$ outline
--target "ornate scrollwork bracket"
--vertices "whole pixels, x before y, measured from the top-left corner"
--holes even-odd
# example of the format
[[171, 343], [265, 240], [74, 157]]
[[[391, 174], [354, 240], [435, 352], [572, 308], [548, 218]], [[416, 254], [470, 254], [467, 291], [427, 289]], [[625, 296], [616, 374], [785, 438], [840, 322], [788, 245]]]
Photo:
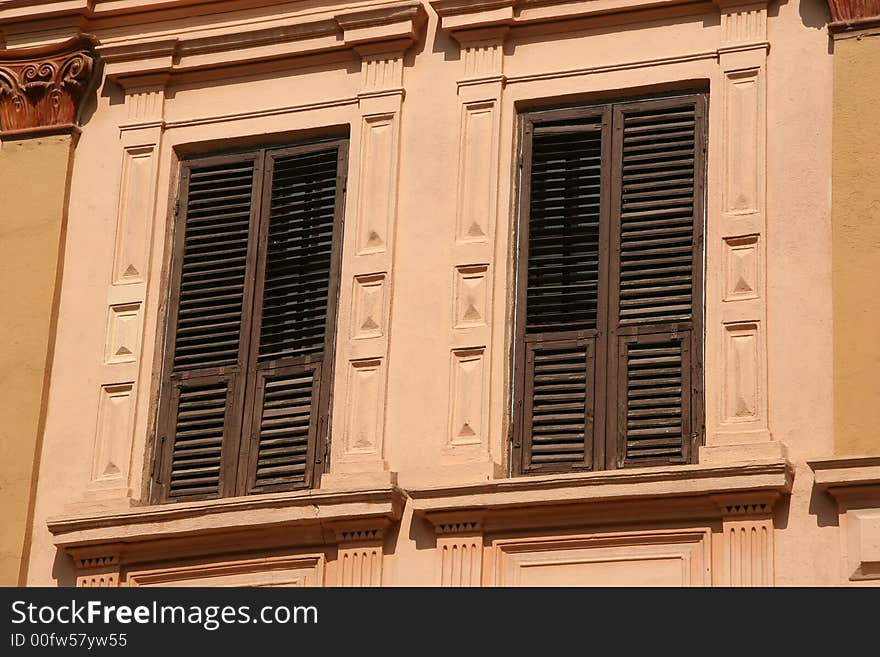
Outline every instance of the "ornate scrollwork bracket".
[[0, 137], [8, 138], [14, 136], [18, 138], [42, 134], [76, 133], [83, 102], [92, 89], [98, 67], [98, 58], [94, 51], [97, 40], [89, 35], [81, 35], [62, 43], [26, 49], [0, 50]]

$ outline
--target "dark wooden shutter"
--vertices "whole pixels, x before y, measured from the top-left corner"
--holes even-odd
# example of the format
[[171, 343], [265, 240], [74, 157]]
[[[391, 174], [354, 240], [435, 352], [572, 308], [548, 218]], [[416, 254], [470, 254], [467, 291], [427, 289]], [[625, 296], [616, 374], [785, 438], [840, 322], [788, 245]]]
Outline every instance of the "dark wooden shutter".
[[603, 127], [608, 121], [608, 113], [600, 111], [575, 112], [571, 117], [554, 114], [552, 120], [528, 122], [525, 127], [521, 196], [521, 218], [519, 236], [519, 272], [517, 286], [517, 364], [515, 456], [523, 473], [592, 468], [594, 457], [594, 410], [598, 393], [595, 353], [605, 347], [599, 327], [604, 319], [604, 297], [599, 285], [604, 276], [606, 250], [601, 247], [607, 228], [603, 228], [605, 171], [603, 164], [608, 152]]
[[260, 159], [256, 155], [209, 158], [193, 161], [183, 166], [172, 270], [172, 287], [157, 449], [157, 468], [153, 498], [158, 501], [208, 498], [232, 494], [244, 389], [243, 372], [244, 339], [249, 334], [251, 290], [247, 280], [253, 277], [254, 249], [249, 237], [256, 228], [261, 171]]
[[614, 110], [614, 172], [612, 204], [613, 235], [610, 328], [618, 343], [618, 356], [611, 365], [617, 379], [616, 396], [617, 413], [608, 416], [618, 426], [609, 434], [615, 443], [617, 467], [689, 462], [702, 430], [701, 380], [702, 248], [705, 99], [701, 96], [686, 97], [617, 105]]
[[266, 492], [311, 486], [323, 462], [329, 419], [329, 406], [338, 279], [346, 148], [342, 141], [270, 152], [267, 159], [267, 184], [265, 194], [259, 270], [265, 272], [257, 287], [255, 339], [251, 355], [251, 387], [254, 399], [250, 424], [251, 432], [242, 457], [249, 465], [245, 484], [247, 492]]
[[705, 150], [705, 96], [696, 93], [662, 99], [528, 113], [523, 119], [520, 187], [514, 364], [513, 461], [518, 472], [530, 473], [687, 462], [693, 458], [702, 433], [702, 239]]

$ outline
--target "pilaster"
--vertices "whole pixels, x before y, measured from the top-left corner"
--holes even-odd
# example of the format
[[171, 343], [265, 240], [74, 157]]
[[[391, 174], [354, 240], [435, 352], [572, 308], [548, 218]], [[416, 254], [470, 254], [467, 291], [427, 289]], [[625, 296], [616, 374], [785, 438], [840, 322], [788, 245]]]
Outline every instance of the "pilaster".
[[483, 536], [482, 517], [473, 515], [462, 518], [431, 518], [435, 523], [435, 531], [437, 539], [437, 555], [439, 566], [440, 585], [444, 587], [478, 587], [482, 585], [484, 543]]
[[76, 588], [112, 588], [121, 586], [121, 565], [119, 548], [103, 547], [99, 550], [84, 548], [72, 555], [75, 566], [76, 578]]
[[721, 512], [723, 539], [723, 561], [720, 584], [724, 586], [743, 587], [768, 587], [774, 585], [773, 504], [778, 497], [777, 493], [714, 495], [713, 500], [718, 506]]
[[[158, 75], [120, 78], [116, 81], [123, 87], [126, 119], [119, 127], [120, 158], [114, 253], [107, 287], [107, 316], [96, 427], [91, 476], [86, 488], [86, 501], [125, 501], [138, 486], [141, 464], [133, 456], [138, 384], [141, 379], [143, 333], [152, 235], [158, 182], [159, 156], [164, 129], [164, 110], [167, 73]], [[149, 381], [149, 368], [142, 375]]]
[[[389, 359], [389, 339], [393, 291], [399, 173], [401, 116], [404, 98], [403, 82], [404, 54], [413, 42], [412, 38], [396, 38], [388, 41], [354, 44], [354, 48], [361, 59], [360, 121], [352, 138], [353, 186], [349, 189], [347, 215], [349, 228], [345, 240], [337, 352], [337, 389], [331, 445], [330, 471], [322, 477], [322, 487], [331, 488], [396, 483], [396, 473], [390, 471], [386, 458], [385, 425]], [[360, 568], [373, 558], [355, 551], [346, 558]], [[348, 25], [346, 34], [361, 34], [369, 25], [359, 22]]]
[[338, 586], [345, 587], [382, 587], [382, 577], [384, 553], [383, 543], [384, 537], [384, 527], [370, 525], [361, 527], [346, 526], [335, 531], [338, 544]]
[[719, 48], [721, 124], [715, 133], [720, 142], [720, 191], [709, 214], [707, 230], [707, 271], [714, 273], [707, 278], [707, 317], [718, 319], [706, 326], [706, 378], [718, 384], [707, 387], [707, 443], [700, 451], [700, 462], [710, 463], [785, 457], [785, 447], [772, 439], [768, 400], [767, 318], [767, 204], [766, 200], [767, 156], [767, 8], [766, 3], [717, 0], [721, 15], [722, 44]]

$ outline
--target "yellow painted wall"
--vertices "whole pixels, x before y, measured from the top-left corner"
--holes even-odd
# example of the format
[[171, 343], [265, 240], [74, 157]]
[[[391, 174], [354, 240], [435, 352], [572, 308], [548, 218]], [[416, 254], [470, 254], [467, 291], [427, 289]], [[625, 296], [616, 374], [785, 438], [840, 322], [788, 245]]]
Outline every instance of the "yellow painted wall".
[[73, 140], [68, 135], [19, 140], [0, 143], [0, 337], [0, 495], [0, 585], [16, 585], [24, 582], [22, 555], [27, 551], [34, 482], [35, 465], [45, 414], [48, 380], [55, 324], [67, 196]]
[[880, 35], [836, 40], [834, 47], [833, 182], [833, 248], [835, 449], [838, 454], [880, 454], [880, 130], [878, 126], [880, 107]]

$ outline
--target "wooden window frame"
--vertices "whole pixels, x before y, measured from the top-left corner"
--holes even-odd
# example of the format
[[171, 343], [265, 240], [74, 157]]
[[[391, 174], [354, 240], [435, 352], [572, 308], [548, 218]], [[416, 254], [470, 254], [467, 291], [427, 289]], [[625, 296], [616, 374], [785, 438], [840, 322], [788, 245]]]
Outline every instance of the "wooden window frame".
[[[149, 500], [154, 504], [220, 498], [318, 487], [321, 475], [327, 470], [330, 453], [330, 422], [332, 410], [333, 363], [336, 347], [345, 204], [347, 187], [349, 140], [346, 136], [305, 141], [283, 146], [268, 146], [239, 151], [189, 157], [181, 160], [177, 199], [172, 208], [171, 223], [173, 232], [167, 312], [162, 332], [164, 347], [150, 481]], [[323, 353], [318, 358], [308, 355], [293, 359], [277, 359], [260, 363], [258, 357], [268, 237], [271, 209], [273, 163], [276, 158], [335, 149], [337, 153], [336, 195], [334, 209]], [[203, 370], [196, 374], [186, 371], [174, 372], [174, 355], [181, 291], [186, 225], [186, 201], [188, 197], [190, 172], [195, 168], [253, 161], [254, 169], [238, 357], [237, 364]], [[304, 483], [257, 487], [254, 482], [258, 445], [262, 386], [268, 376], [313, 368], [319, 396], [312, 398], [312, 411]], [[169, 491], [180, 382], [205, 379], [206, 383], [225, 378], [230, 382], [227, 395], [225, 428], [221, 451], [221, 471], [217, 494], [173, 496]]]
[[[589, 104], [523, 111], [519, 113], [516, 219], [514, 226], [515, 281], [511, 359], [512, 386], [509, 443], [511, 475], [534, 475], [585, 470], [601, 470], [696, 462], [697, 448], [704, 441], [703, 340], [705, 284], [704, 275], [704, 242], [707, 174], [706, 147], [708, 135], [708, 90], [697, 90], [648, 96], [605, 100]], [[598, 288], [596, 329], [553, 334], [552, 342], [580, 340], [593, 346], [592, 357], [587, 357], [588, 378], [592, 370], [594, 395], [587, 394], [585, 427], [592, 425], [592, 434], [585, 433], [585, 455], [583, 464], [564, 467], [538, 466], [530, 463], [529, 407], [531, 392], [527, 355], [530, 343], [543, 337], [526, 334], [533, 135], [540, 132], [584, 131], [582, 127], [556, 126], [541, 128], [544, 123], [576, 120], [601, 116], [601, 171]], [[650, 110], [679, 105], [693, 99], [696, 119], [692, 280], [692, 320], [662, 324], [618, 326], [622, 165], [623, 112], [628, 109]], [[629, 343], [664, 340], [682, 340], [682, 402], [683, 436], [682, 459], [648, 459], [633, 464], [626, 459], [625, 402], [625, 381], [621, 375]]]

